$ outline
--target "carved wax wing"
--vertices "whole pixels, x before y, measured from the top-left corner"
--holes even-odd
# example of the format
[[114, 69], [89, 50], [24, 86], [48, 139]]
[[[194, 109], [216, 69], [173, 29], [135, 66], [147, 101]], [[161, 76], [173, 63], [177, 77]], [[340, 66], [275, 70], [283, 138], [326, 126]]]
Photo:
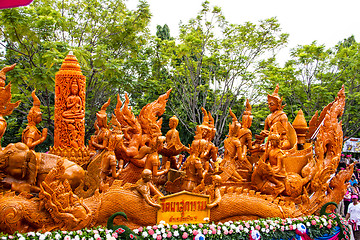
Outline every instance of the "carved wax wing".
[[0, 3], [0, 9], [10, 8], [14, 8], [16, 7], [29, 5], [33, 0], [1, 0]]

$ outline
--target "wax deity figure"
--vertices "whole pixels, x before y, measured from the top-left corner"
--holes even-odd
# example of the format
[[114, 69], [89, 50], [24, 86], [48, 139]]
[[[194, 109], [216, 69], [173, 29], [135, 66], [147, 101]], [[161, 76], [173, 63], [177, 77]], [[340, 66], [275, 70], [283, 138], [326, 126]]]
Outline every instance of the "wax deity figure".
[[230, 114], [233, 118], [232, 122], [229, 126], [229, 133], [228, 137], [224, 141], [224, 149], [225, 147], [224, 158], [220, 164], [220, 170], [222, 171], [221, 176], [222, 181], [227, 182], [225, 181], [231, 180], [239, 182], [243, 180], [243, 179], [237, 171], [236, 169], [235, 158], [242, 158], [243, 151], [242, 150], [242, 146], [240, 141], [238, 137], [238, 134], [241, 128], [241, 124], [237, 120], [235, 114], [229, 108]]
[[[83, 103], [80, 96], [79, 95], [79, 86], [77, 81], [75, 78], [71, 81], [70, 90], [70, 95], [67, 97], [66, 102], [66, 110], [62, 113], [63, 121], [65, 122], [70, 135], [69, 137], [70, 141], [70, 145], [75, 148], [79, 148], [77, 141], [79, 137], [80, 126], [82, 126], [84, 121], [85, 114], [85, 110], [83, 108]], [[67, 78], [67, 81], [70, 81], [70, 78]]]
[[22, 142], [26, 144], [29, 148], [29, 149], [34, 150], [35, 146], [36, 146], [44, 142], [47, 136], [48, 129], [46, 128], [43, 129], [42, 133], [37, 129], [36, 125], [40, 123], [42, 120], [42, 115], [40, 107], [40, 101], [35, 94], [35, 89], [32, 93], [33, 102], [33, 106], [30, 110], [28, 116], [27, 115], [28, 124], [25, 130], [23, 131], [22, 136]]
[[279, 89], [279, 85], [277, 84], [273, 94], [268, 94], [268, 106], [271, 113], [265, 120], [265, 124], [264, 129], [261, 133], [262, 137], [267, 137], [271, 128], [276, 122], [280, 122], [284, 127], [288, 120], [286, 113], [282, 109], [286, 106], [282, 104], [283, 97], [282, 99], [278, 94]]

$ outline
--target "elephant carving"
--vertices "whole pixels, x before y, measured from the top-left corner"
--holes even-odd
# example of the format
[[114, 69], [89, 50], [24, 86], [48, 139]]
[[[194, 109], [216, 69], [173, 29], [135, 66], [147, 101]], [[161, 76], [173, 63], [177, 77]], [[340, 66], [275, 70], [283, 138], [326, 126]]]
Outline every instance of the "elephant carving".
[[[39, 189], [40, 184], [45, 178], [52, 168], [56, 167], [56, 163], [61, 157], [55, 155], [43, 153], [37, 153], [32, 150], [24, 143], [19, 142], [14, 144], [10, 144], [0, 151], [0, 182], [3, 189], [10, 189], [19, 192], [39, 192], [40, 188]], [[68, 180], [72, 188], [74, 189], [79, 185], [85, 174], [84, 170], [76, 164], [64, 158], [64, 165], [65, 169], [64, 178]]]

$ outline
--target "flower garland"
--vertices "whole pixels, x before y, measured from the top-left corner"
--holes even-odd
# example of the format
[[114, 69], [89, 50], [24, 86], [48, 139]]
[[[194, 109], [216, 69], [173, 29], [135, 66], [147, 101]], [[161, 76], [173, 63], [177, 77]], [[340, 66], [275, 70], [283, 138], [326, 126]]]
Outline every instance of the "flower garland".
[[[133, 230], [140, 238], [149, 240], [174, 239], [202, 240], [213, 239], [247, 239], [251, 240], [270, 239], [301, 239], [305, 240], [321, 238], [322, 239], [330, 239], [325, 236], [333, 236], [340, 233], [339, 223], [342, 226], [344, 239], [350, 239], [349, 231], [346, 221], [340, 218], [341, 222], [335, 221], [336, 215], [330, 214], [331, 215], [313, 216], [309, 216], [283, 219], [277, 218], [253, 220], [249, 221], [230, 221], [223, 223], [190, 224], [170, 225], [162, 222], [158, 225], [143, 227]], [[97, 228], [93, 229], [86, 229], [75, 231], [57, 231], [41, 233], [37, 232], [31, 232], [22, 234], [16, 233], [12, 235], [0, 235], [1, 240], [15, 239], [18, 240], [31, 240], [29, 239], [42, 240], [52, 239], [59, 240], [110, 240], [136, 238], [136, 236], [122, 236], [122, 231]]]

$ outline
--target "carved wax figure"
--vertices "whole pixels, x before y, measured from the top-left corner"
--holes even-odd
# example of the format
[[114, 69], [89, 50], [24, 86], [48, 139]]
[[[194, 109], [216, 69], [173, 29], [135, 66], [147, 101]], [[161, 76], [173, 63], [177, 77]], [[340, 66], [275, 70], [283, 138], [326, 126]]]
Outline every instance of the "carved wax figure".
[[[111, 123], [112, 127], [113, 127], [111, 131], [106, 149], [106, 153], [102, 157], [100, 165], [100, 192], [106, 190], [106, 185], [107, 183], [109, 188], [112, 184], [113, 180], [117, 179], [123, 169], [124, 164], [124, 160], [117, 161], [115, 154], [115, 150], [119, 144], [121, 144], [123, 140], [123, 136], [119, 122], [117, 120], [115, 115], [112, 115]], [[116, 169], [119, 164], [119, 170]]]
[[243, 114], [242, 119], [242, 126], [238, 133], [237, 137], [239, 138], [241, 145], [241, 152], [238, 156], [238, 160], [241, 168], [250, 171], [252, 171], [252, 165], [249, 161], [247, 155], [248, 150], [251, 150], [255, 148], [252, 145], [252, 134], [250, 129], [252, 122], [253, 117], [251, 114], [251, 106], [248, 99], [247, 100], [246, 105], [246, 109]]
[[33, 102], [33, 106], [30, 110], [28, 116], [27, 115], [28, 124], [26, 128], [22, 133], [22, 142], [26, 144], [29, 148], [29, 149], [34, 150], [35, 146], [36, 146], [44, 142], [47, 136], [48, 129], [46, 128], [43, 129], [42, 133], [37, 129], [36, 125], [40, 123], [42, 120], [41, 115], [42, 117], [42, 114], [40, 108], [40, 101], [35, 94], [35, 89], [32, 93]]
[[[284, 182], [286, 175], [286, 173], [283, 159], [285, 156], [283, 152], [280, 148], [280, 135], [275, 132], [270, 134], [268, 141], [267, 149], [265, 150], [264, 159], [260, 159], [252, 177], [252, 182], [258, 190], [269, 194], [271, 193], [276, 196], [280, 194], [285, 190], [285, 186]], [[271, 190], [268, 186], [270, 182], [274, 185]], [[270, 181], [265, 183], [264, 180]]]
[[133, 158], [140, 159], [146, 157], [145, 165], [144, 169], [147, 169], [152, 171], [153, 176], [160, 176], [165, 174], [169, 171], [170, 167], [170, 163], [168, 160], [165, 166], [165, 168], [163, 168], [159, 171], [160, 162], [159, 153], [163, 147], [165, 139], [167, 139], [163, 136], [161, 136], [161, 131], [159, 126], [155, 123], [152, 123], [149, 119], [150, 127], [150, 139], [149, 146], [142, 146], [139, 151], [139, 154]]
[[197, 146], [199, 154], [199, 157], [202, 163], [204, 169], [203, 176], [203, 181], [208, 172], [213, 172], [213, 164], [217, 161], [217, 157], [218, 149], [211, 141], [215, 138], [216, 129], [214, 124], [214, 120], [212, 117], [210, 112], [208, 113], [204, 108], [200, 108], [202, 109], [204, 115], [202, 124], [197, 126], [196, 133], [194, 140]]
[[192, 147], [194, 146], [195, 139], [190, 149], [190, 156], [187, 158], [182, 167], [182, 170], [185, 171], [185, 176], [183, 179], [183, 183], [181, 187], [181, 190], [185, 190], [190, 192], [196, 188], [200, 183], [203, 178], [203, 169], [202, 164], [200, 160], [197, 156], [197, 153], [196, 148]]
[[[66, 119], [83, 119], [85, 116], [85, 112], [83, 108], [83, 105], [81, 97], [79, 95], [79, 88], [78, 83], [76, 79], [72, 79], [74, 80], [71, 82], [70, 91], [71, 93], [66, 100], [66, 108], [67, 110], [63, 112], [62, 116]], [[71, 78], [67, 78], [68, 81]]]
[[167, 132], [166, 137], [166, 143], [162, 151], [163, 159], [162, 165], [166, 166], [165, 165], [167, 161], [170, 161], [170, 167], [177, 170], [179, 169], [181, 165], [181, 161], [177, 162], [177, 160], [175, 156], [182, 152], [183, 150], [189, 151], [189, 149], [181, 143], [179, 133], [176, 129], [177, 126], [179, 121], [177, 117], [174, 114], [174, 116], [170, 118], [169, 123], [170, 130]]
[[135, 191], [144, 197], [145, 201], [150, 205], [159, 208], [162, 207], [152, 199], [151, 194], [153, 194], [157, 197], [163, 197], [164, 195], [153, 185], [152, 180], [152, 174], [151, 170], [147, 169], [144, 169], [141, 175], [141, 179], [138, 180], [133, 187], [130, 188], [134, 191]]
[[212, 178], [213, 183], [209, 190], [208, 188], [206, 192], [206, 194], [207, 194], [211, 196], [212, 202], [208, 204], [207, 203], [207, 208], [211, 208], [210, 209], [217, 206], [220, 203], [221, 199], [220, 185], [223, 181], [221, 177], [222, 176], [216, 175]]
[[233, 118], [233, 122], [229, 126], [229, 134], [227, 138], [225, 139], [224, 144], [225, 151], [224, 153], [224, 157], [220, 164], [220, 170], [222, 171], [221, 175], [220, 175], [223, 182], [225, 182], [231, 179], [238, 182], [243, 180], [242, 178], [236, 170], [235, 157], [241, 158], [242, 152], [242, 148], [240, 140], [237, 137], [239, 131], [242, 125], [238, 122], [236, 117], [234, 113], [229, 108], [230, 114]]
[[279, 85], [277, 84], [273, 94], [269, 95], [268, 93], [268, 106], [271, 113], [272, 114], [268, 115], [265, 121], [265, 125], [264, 129], [261, 133], [261, 135], [265, 137], [269, 135], [269, 132], [272, 125], [277, 122], [281, 122], [284, 127], [286, 126], [286, 122], [288, 122], [288, 119], [283, 109], [286, 105], [282, 106], [282, 98], [279, 97], [278, 93], [279, 89]]

